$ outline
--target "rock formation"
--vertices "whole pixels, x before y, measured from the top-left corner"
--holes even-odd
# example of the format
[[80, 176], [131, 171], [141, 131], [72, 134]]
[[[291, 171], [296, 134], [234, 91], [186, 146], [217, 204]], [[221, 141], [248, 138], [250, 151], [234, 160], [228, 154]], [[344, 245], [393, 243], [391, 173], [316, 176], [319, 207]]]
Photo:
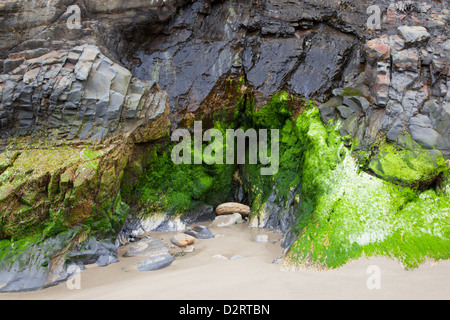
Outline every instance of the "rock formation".
[[[450, 157], [449, 39], [447, 2], [431, 0], [421, 2], [379, 0], [380, 17], [370, 14], [373, 1], [305, 0], [161, 0], [105, 1], [98, 0], [0, 0], [0, 291], [28, 290], [51, 285], [68, 278], [67, 265], [97, 262], [101, 266], [116, 261], [117, 245], [133, 241], [149, 230], [183, 231], [190, 223], [214, 218], [214, 210], [221, 202], [243, 202], [250, 205], [249, 224], [254, 227], [272, 227], [286, 233], [285, 247], [293, 246], [286, 260], [294, 263], [310, 240], [308, 232], [299, 237], [299, 230], [315, 230], [312, 221], [320, 221], [324, 231], [329, 222], [339, 223], [339, 211], [360, 212], [373, 210], [362, 204], [359, 211], [345, 206], [358, 205], [357, 188], [379, 191], [389, 199], [390, 210], [407, 215], [412, 206], [434, 210], [444, 202], [450, 192], [448, 158]], [[252, 166], [176, 166], [170, 163], [170, 129], [189, 128], [195, 119], [205, 122], [204, 129], [255, 126], [282, 130], [282, 165], [280, 173], [270, 181], [256, 175]], [[342, 243], [351, 243], [347, 257], [360, 252], [358, 248], [375, 241], [380, 241], [396, 224], [377, 225], [380, 229], [351, 234]], [[143, 270], [170, 264], [173, 259], [167, 255], [138, 267]], [[323, 240], [328, 254], [335, 257], [329, 238]], [[325, 264], [339, 265], [341, 256]], [[367, 201], [382, 206], [375, 196]], [[325, 256], [320, 245], [316, 258]], [[99, 245], [101, 239], [108, 239], [108, 246]], [[36, 248], [42, 248], [38, 256], [31, 254]], [[449, 232], [430, 229], [430, 234]], [[372, 217], [384, 216], [377, 210]], [[337, 133], [328, 124], [337, 125]]]

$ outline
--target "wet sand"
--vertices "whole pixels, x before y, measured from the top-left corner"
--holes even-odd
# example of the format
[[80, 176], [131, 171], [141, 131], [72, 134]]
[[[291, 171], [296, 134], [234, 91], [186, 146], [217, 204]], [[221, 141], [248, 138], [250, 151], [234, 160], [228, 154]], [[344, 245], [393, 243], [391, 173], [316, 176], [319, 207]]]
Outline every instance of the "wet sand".
[[[251, 229], [245, 224], [222, 228], [209, 228], [217, 238], [205, 240], [196, 240], [194, 252], [177, 257], [171, 266], [161, 270], [142, 272], [132, 270], [126, 272], [121, 269], [144, 259], [143, 257], [126, 258], [121, 256], [128, 248], [124, 247], [119, 249], [119, 262], [102, 268], [92, 264], [80, 273], [80, 281], [81, 289], [69, 289], [66, 283], [34, 292], [0, 294], [0, 300], [11, 299], [62, 299], [66, 300], [89, 299], [107, 299], [185, 300], [262, 300], [341, 299], [450, 299], [450, 261], [435, 263], [427, 263], [412, 271], [405, 271], [397, 262], [382, 258], [360, 259], [337, 270], [325, 271], [282, 271], [279, 264], [272, 264], [273, 260], [281, 256], [283, 251], [280, 240], [282, 235], [269, 230]], [[369, 267], [375, 265], [380, 269], [380, 289], [369, 289], [367, 283], [372, 274], [367, 272]], [[164, 233], [152, 232], [151, 236], [169, 243], [173, 233]], [[252, 241], [257, 234], [265, 234], [269, 236], [269, 243], [259, 243]], [[241, 258], [230, 260], [235, 255], [243, 256]], [[228, 259], [214, 257], [220, 255]]]

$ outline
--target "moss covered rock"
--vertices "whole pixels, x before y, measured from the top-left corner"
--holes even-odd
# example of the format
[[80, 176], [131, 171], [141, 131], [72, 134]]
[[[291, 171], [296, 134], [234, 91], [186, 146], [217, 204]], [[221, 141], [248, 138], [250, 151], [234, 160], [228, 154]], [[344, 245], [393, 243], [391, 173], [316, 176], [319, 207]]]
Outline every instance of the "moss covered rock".
[[[303, 201], [301, 218], [296, 228], [300, 234], [285, 258], [285, 264], [289, 266], [323, 268], [335, 268], [343, 265], [350, 260], [365, 256], [384, 255], [398, 260], [407, 268], [416, 267], [428, 258], [437, 260], [449, 258], [450, 238], [450, 207], [449, 198], [438, 194], [435, 190], [430, 189], [422, 193], [410, 188], [397, 185], [370, 175], [359, 170], [358, 162], [353, 158], [351, 153], [344, 145], [343, 139], [325, 127], [319, 120], [317, 110], [311, 109], [303, 113], [297, 120], [301, 140], [305, 141], [308, 145], [301, 171], [302, 183], [300, 197]], [[409, 175], [416, 174], [415, 167], [408, 167], [411, 171]], [[423, 177], [419, 171], [416, 176]], [[441, 162], [435, 160], [432, 165]]]
[[445, 160], [441, 152], [437, 150], [430, 150], [422, 148], [418, 146], [413, 149], [397, 149], [393, 144], [386, 144], [380, 148], [379, 154], [370, 161], [369, 167], [376, 175], [387, 181], [406, 186], [415, 187], [422, 185], [430, 185], [445, 169]]
[[24, 148], [11, 164], [0, 176], [0, 204], [1, 230], [2, 238], [19, 239], [43, 232], [47, 236], [51, 236], [75, 226], [81, 225], [88, 219], [94, 217], [98, 219], [105, 214], [101, 209], [110, 210], [112, 206], [97, 209], [96, 204], [104, 202], [104, 194], [109, 198], [117, 196], [120, 185], [120, 173], [125, 166], [119, 161], [121, 157], [126, 157], [126, 147], [114, 144], [98, 148], [91, 145], [81, 145], [43, 146], [30, 149]]

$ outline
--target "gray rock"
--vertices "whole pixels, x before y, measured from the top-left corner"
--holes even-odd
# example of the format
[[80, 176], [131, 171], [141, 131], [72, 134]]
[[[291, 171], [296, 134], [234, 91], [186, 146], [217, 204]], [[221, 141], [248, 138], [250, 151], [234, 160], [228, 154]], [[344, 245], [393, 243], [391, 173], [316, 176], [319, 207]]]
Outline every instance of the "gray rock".
[[389, 89], [391, 81], [390, 78], [390, 64], [382, 62], [378, 62], [376, 72], [375, 89], [374, 94], [376, 98], [376, 104], [381, 107], [385, 106], [389, 100]]
[[[342, 69], [345, 62], [345, 57], [346, 52], [350, 51], [355, 41], [353, 37], [339, 32], [335, 30], [326, 28], [322, 28], [317, 36], [311, 39], [311, 42], [307, 49], [306, 57], [300, 64], [294, 73], [293, 72], [288, 83], [296, 94], [308, 97], [317, 96], [319, 97], [326, 92], [331, 90], [338, 84], [333, 81]], [[325, 69], [322, 66], [327, 65]]]
[[354, 137], [357, 130], [359, 126], [359, 118], [358, 114], [352, 114], [349, 118], [344, 121], [340, 129], [340, 134], [343, 136], [351, 135], [350, 136]]
[[419, 143], [425, 148], [430, 149], [436, 148], [437, 149], [447, 149], [448, 147], [446, 142], [442, 135], [437, 132], [431, 128], [425, 128], [421, 126], [411, 125], [410, 130], [412, 138]]
[[182, 220], [185, 225], [190, 225], [201, 222], [210, 221], [214, 220], [216, 216], [216, 214], [213, 206], [206, 204], [201, 204], [191, 211], [187, 212], [183, 215]]
[[344, 97], [344, 99], [343, 104], [353, 108], [352, 109], [356, 112], [360, 112], [362, 111], [365, 113], [367, 112], [370, 106], [370, 103], [366, 98], [358, 96], [353, 96], [351, 97]]
[[192, 229], [185, 231], [185, 233], [198, 239], [209, 239], [214, 238], [214, 236], [210, 230], [205, 226], [197, 225]]
[[100, 266], [106, 266], [110, 264], [118, 261], [117, 256], [117, 247], [109, 241], [105, 240], [98, 240], [92, 237], [90, 237], [71, 251], [68, 255], [69, 261], [76, 263], [90, 264], [95, 263]]
[[[403, 72], [394, 72], [392, 75], [392, 82], [391, 80], [392, 89], [394, 89], [396, 94], [393, 98], [400, 102], [401, 102], [403, 98], [403, 94], [412, 87], [413, 83], [419, 78], [419, 74], [416, 72], [407, 71]], [[391, 94], [393, 94], [393, 90], [391, 90]]]
[[389, 130], [386, 135], [387, 140], [390, 141], [395, 142], [404, 131], [405, 126], [403, 121], [401, 119], [397, 119]]
[[425, 27], [419, 26], [399, 26], [398, 30], [400, 34], [405, 40], [406, 43], [413, 43], [422, 41], [426, 40], [430, 38], [430, 35]]
[[154, 256], [158, 256], [169, 253], [169, 248], [167, 244], [162, 241], [154, 239], [148, 236], [147, 238], [134, 243], [130, 247], [124, 255], [124, 257], [147, 256], [149, 257]]
[[351, 108], [346, 106], [341, 106], [337, 108], [339, 111], [342, 118], [346, 119], [350, 117], [354, 112], [355, 111]]
[[253, 228], [271, 228], [285, 233], [289, 233], [290, 228], [296, 224], [295, 211], [299, 203], [296, 200], [296, 196], [299, 186], [291, 189], [285, 202], [280, 203], [277, 199], [277, 193], [276, 186], [274, 186], [273, 191], [269, 196], [266, 202], [262, 204], [258, 215], [253, 215], [250, 219], [249, 226]]
[[403, 50], [405, 46], [405, 42], [400, 36], [396, 35], [391, 35], [393, 36], [389, 36], [389, 44], [391, 51], [392, 54], [396, 54], [398, 51]]
[[174, 260], [173, 256], [169, 254], [164, 254], [162, 255], [154, 256], [139, 262], [135, 265], [138, 271], [153, 271], [162, 269], [167, 267], [171, 265]]
[[421, 114], [417, 114], [417, 115], [411, 118], [410, 123], [411, 126], [419, 126], [423, 128], [431, 128], [432, 126], [431, 120], [425, 115]]
[[332, 119], [336, 119], [337, 115], [336, 112], [337, 108], [333, 106], [327, 105], [320, 105], [318, 108], [320, 112], [321, 120], [325, 123], [330, 123], [328, 122]]
[[[47, 135], [52, 139], [64, 139], [101, 140], [121, 133], [138, 131], [142, 136], [141, 141], [159, 138], [145, 134], [152, 122], [166, 115], [167, 94], [161, 91], [153, 82], [135, 81], [128, 70], [114, 63], [100, 52], [98, 47], [91, 45], [84, 45], [75, 50], [66, 50], [50, 51], [44, 55], [26, 60], [20, 57], [24, 67], [20, 75], [7, 74], [2, 76], [0, 103], [0, 110], [7, 108], [11, 114], [2, 122], [4, 127], [8, 120], [12, 125], [1, 133], [10, 137], [16, 134], [23, 135], [36, 132]], [[133, 82], [132, 96], [128, 98], [129, 84]], [[143, 124], [147, 125], [141, 130], [135, 130]], [[142, 118], [138, 118], [137, 110], [142, 114]], [[19, 55], [27, 57], [26, 52]], [[35, 55], [42, 51], [36, 50]], [[127, 110], [130, 105], [131, 111]]]
[[215, 219], [210, 225], [210, 226], [215, 227], [225, 227], [230, 226], [236, 224], [244, 223], [245, 222], [242, 218], [241, 214], [239, 213], [234, 213], [234, 214], [218, 216]]
[[8, 73], [11, 72], [22, 64], [24, 60], [23, 58], [18, 58], [20, 59], [8, 59], [4, 60], [3, 65], [3, 71], [4, 73]]
[[357, 99], [353, 99], [353, 97], [349, 97], [347, 96], [343, 98], [343, 105], [344, 105], [352, 109], [354, 113], [360, 113], [362, 112], [362, 108], [358, 100]]
[[66, 279], [70, 275], [64, 267], [64, 256], [61, 256], [62, 260], [57, 258], [70, 243], [77, 232], [72, 231], [60, 234], [55, 237], [44, 240], [43, 242], [34, 244], [19, 254], [11, 256], [7, 254], [0, 262], [0, 292], [11, 292], [35, 290], [48, 286], [54, 285]]
[[97, 47], [91, 46], [86, 46], [83, 51], [75, 67], [75, 74], [77, 79], [83, 81], [87, 79], [89, 75], [93, 65], [93, 63], [97, 57], [97, 56], [100, 52]]
[[96, 264], [101, 267], [104, 267], [110, 265], [110, 264], [119, 262], [119, 261], [116, 256], [105, 254], [107, 255], [102, 255], [97, 259]]
[[129, 88], [130, 82], [132, 78], [132, 75], [130, 71], [116, 64], [113, 64], [112, 67], [114, 70], [114, 76], [115, 74], [113, 81], [112, 81], [110, 90], [119, 94], [123, 96], [126, 96]]

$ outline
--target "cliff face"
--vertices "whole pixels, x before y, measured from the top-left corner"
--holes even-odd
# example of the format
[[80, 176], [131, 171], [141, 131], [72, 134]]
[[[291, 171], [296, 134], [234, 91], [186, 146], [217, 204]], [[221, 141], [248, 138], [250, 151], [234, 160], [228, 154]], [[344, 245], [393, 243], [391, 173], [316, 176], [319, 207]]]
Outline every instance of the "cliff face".
[[[35, 1], [0, 1], [0, 131], [2, 153], [0, 157], [0, 230], [2, 269], [7, 271], [4, 290], [27, 289], [26, 281], [13, 282], [18, 278], [29, 279], [34, 274], [40, 274], [32, 288], [53, 283], [67, 276], [66, 271], [54, 257], [66, 257], [68, 252], [81, 252], [75, 246], [88, 243], [92, 250], [90, 261], [115, 255], [94, 242], [94, 238], [115, 238], [128, 212], [121, 195], [141, 213], [154, 210], [150, 203], [131, 197], [133, 191], [139, 196], [146, 187], [156, 193], [160, 184], [150, 186], [141, 177], [151, 177], [151, 161], [158, 162], [161, 172], [176, 179], [173, 168], [158, 157], [168, 143], [164, 140], [171, 128], [188, 127], [193, 120], [203, 120], [209, 128], [221, 115], [229, 124], [236, 113], [240, 118], [235, 127], [245, 122], [262, 125], [255, 113], [270, 104], [274, 96], [284, 90], [290, 94], [297, 113], [304, 110], [304, 100], [315, 100], [322, 123], [338, 123], [344, 146], [350, 147], [362, 170], [391, 183], [422, 190], [435, 187], [446, 189], [445, 161], [450, 155], [449, 56], [448, 3], [439, 1], [378, 1], [374, 9], [372, 1], [312, 0], [299, 1], [267, 0], [263, 1], [163, 0], [122, 1], [74, 0]], [[279, 180], [268, 182], [271, 190], [257, 191], [260, 180], [252, 174], [252, 168], [192, 169], [179, 174], [195, 187], [185, 194], [187, 203], [199, 201], [212, 205], [224, 197], [251, 202], [255, 211], [250, 224], [261, 227], [272, 226], [289, 233], [286, 246], [294, 241], [304, 223], [305, 202], [299, 198], [308, 194], [308, 190], [332, 184], [328, 182], [314, 186], [298, 183], [307, 177], [308, 160], [293, 160], [286, 155], [289, 162]], [[303, 159], [321, 153], [300, 122], [317, 126], [315, 114], [286, 127], [286, 149]], [[24, 248], [48, 242], [53, 248], [37, 259], [26, 251], [14, 251], [6, 241], [22, 241]], [[30, 259], [47, 262], [41, 271], [22, 268]], [[227, 189], [227, 195], [218, 196], [211, 184]], [[284, 187], [290, 190], [281, 202], [278, 196]], [[180, 198], [166, 193], [166, 188], [159, 193], [169, 199]], [[237, 169], [241, 186], [231, 179]], [[203, 207], [194, 216], [212, 211]], [[347, 182], [354, 177], [344, 170]], [[318, 170], [331, 180], [334, 175]], [[281, 116], [271, 109], [268, 116]], [[328, 144], [330, 154], [337, 150]], [[49, 276], [52, 272], [62, 276], [54, 278]], [[15, 256], [22, 261], [14, 265]], [[299, 172], [292, 178], [288, 172]]]
[[[128, 60], [131, 72], [139, 78], [157, 81], [168, 94], [175, 126], [177, 116], [183, 117], [187, 113], [204, 113], [228, 103], [220, 99], [226, 79], [243, 76], [255, 95], [257, 103], [260, 107], [276, 93], [284, 89], [293, 94], [326, 103], [336, 88], [353, 88], [370, 101], [356, 107], [358, 117], [351, 113], [338, 114], [343, 121], [347, 120], [345, 128], [351, 134], [367, 145], [373, 143], [373, 132], [384, 131], [390, 141], [397, 141], [402, 132], [409, 132], [418, 143], [427, 148], [437, 148], [448, 154], [450, 148], [448, 127], [442, 124], [448, 120], [448, 92], [447, 88], [448, 66], [447, 11], [441, 4], [432, 2], [418, 4], [403, 2], [396, 3], [380, 2], [381, 18], [381, 30], [373, 31], [366, 28], [371, 15], [366, 12], [372, 2], [312, 1], [291, 2], [279, 1], [246, 1], [237, 3], [225, 1], [208, 4], [200, 2], [187, 6], [166, 25], [165, 29], [146, 40]], [[354, 107], [349, 101], [335, 100], [333, 108], [324, 107], [322, 113], [325, 120], [335, 117], [338, 106]], [[137, 36], [143, 33], [136, 29]]]
[[[346, 129], [362, 141], [374, 142], [368, 131], [386, 133], [389, 141], [397, 141], [402, 131], [411, 134], [414, 140], [426, 148], [436, 148], [449, 155], [449, 132], [445, 125], [448, 120], [448, 92], [447, 87], [449, 46], [447, 21], [449, 12], [444, 3], [432, 1], [417, 3], [410, 1], [397, 2], [381, 1], [376, 4], [380, 10], [380, 29], [370, 30], [367, 23], [376, 23], [376, 11], [367, 10], [373, 4], [369, 1], [305, 1], [297, 2], [275, 1], [153, 1], [110, 1], [106, 4], [95, 1], [34, 1], [28, 5], [21, 1], [5, 1], [0, 9], [2, 13], [0, 23], [2, 27], [1, 56], [4, 74], [16, 75], [26, 72], [24, 68], [15, 70], [26, 58], [35, 58], [51, 50], [70, 49], [88, 43], [98, 46], [101, 51], [115, 61], [121, 61], [138, 79], [154, 81], [168, 94], [172, 122], [175, 127], [185, 118], [207, 113], [225, 106], [232, 107], [236, 101], [224, 98], [226, 80], [244, 77], [247, 85], [253, 90], [259, 107], [267, 102], [273, 94], [284, 89], [296, 95], [325, 102], [332, 98], [332, 89], [352, 87], [371, 102], [363, 111], [365, 118]], [[80, 27], [68, 29], [67, 21], [76, 11], [65, 12], [70, 5], [77, 5], [80, 10]], [[335, 116], [334, 108], [324, 107], [323, 114], [325, 121]], [[3, 101], [2, 105], [3, 125], [9, 120], [3, 114], [10, 101]], [[11, 89], [10, 84], [4, 91], [7, 96]], [[2, 88], [8, 79], [2, 78]], [[425, 27], [421, 31], [414, 26]], [[334, 103], [342, 105], [342, 100]]]

